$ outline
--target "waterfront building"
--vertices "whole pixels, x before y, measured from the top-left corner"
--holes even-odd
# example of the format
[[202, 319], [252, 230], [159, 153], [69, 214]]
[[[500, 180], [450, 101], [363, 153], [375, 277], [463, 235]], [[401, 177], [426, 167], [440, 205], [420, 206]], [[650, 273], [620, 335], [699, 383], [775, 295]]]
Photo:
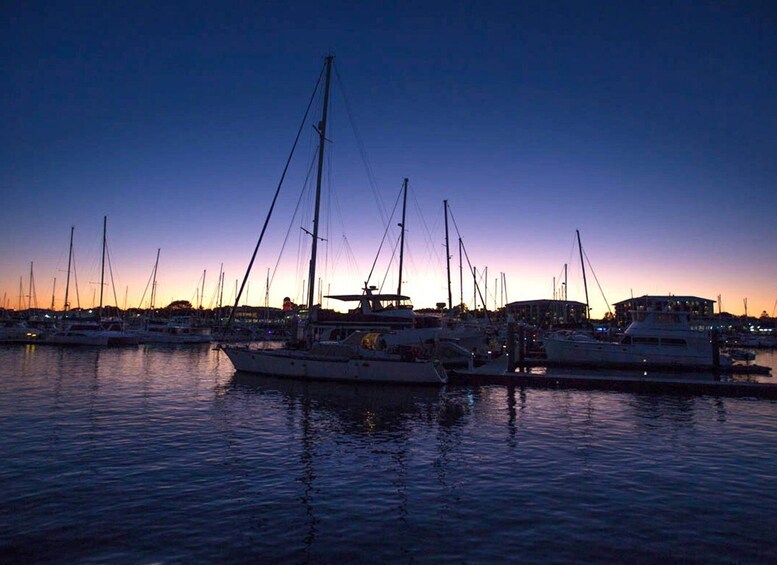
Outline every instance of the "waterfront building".
[[536, 300], [519, 301], [508, 303], [505, 308], [507, 314], [517, 321], [538, 327], [545, 328], [557, 327], [567, 325], [578, 325], [586, 321], [586, 304], [574, 301], [540, 299]]
[[697, 319], [708, 319], [713, 317], [715, 300], [692, 296], [685, 296], [667, 295], [663, 296], [653, 295], [644, 295], [639, 297], [631, 298], [614, 303], [615, 311], [615, 321], [618, 326], [627, 326], [631, 321], [631, 311], [647, 311], [654, 310], [688, 312], [691, 323]]

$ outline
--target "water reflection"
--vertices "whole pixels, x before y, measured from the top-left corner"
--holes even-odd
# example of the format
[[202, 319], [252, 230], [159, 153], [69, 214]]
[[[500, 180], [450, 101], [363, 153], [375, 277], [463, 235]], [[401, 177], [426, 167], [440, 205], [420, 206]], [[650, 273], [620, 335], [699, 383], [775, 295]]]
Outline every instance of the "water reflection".
[[[344, 482], [349, 490], [373, 489], [372, 483], [386, 483], [392, 492], [383, 494], [381, 508], [366, 509], [367, 512], [389, 513], [393, 518], [394, 540], [400, 553], [407, 554], [414, 532], [410, 517], [410, 487], [424, 459], [430, 458], [444, 501], [455, 501], [459, 482], [450, 473], [451, 454], [460, 448], [462, 430], [474, 395], [449, 394], [445, 389], [384, 384], [335, 383], [274, 378], [237, 372], [216, 396], [233, 396], [246, 400], [255, 395], [267, 411], [267, 402], [282, 407], [287, 433], [298, 439], [299, 472], [294, 480], [300, 485], [299, 500], [303, 507], [305, 528], [302, 541], [300, 561], [315, 561], [317, 539], [320, 535], [319, 514], [326, 505], [327, 492]], [[344, 465], [341, 456], [362, 466], [367, 461], [380, 462], [377, 476], [359, 476], [357, 471], [344, 470], [349, 476], [332, 478], [333, 470]], [[416, 444], [428, 428], [436, 429], [433, 451], [428, 453]], [[439, 519], [445, 521], [447, 502], [440, 509]]]
[[9, 525], [0, 535], [0, 550], [12, 542], [30, 553], [29, 561], [406, 562], [432, 555], [441, 561], [494, 562], [509, 556], [530, 561], [594, 561], [603, 554], [611, 562], [646, 550], [655, 560], [672, 555], [679, 539], [688, 540], [688, 556], [731, 555], [733, 538], [741, 561], [773, 561], [774, 484], [776, 403], [738, 399], [497, 386], [429, 388], [294, 381], [237, 373], [211, 348], [65, 349], [34, 346], [0, 350], [0, 453], [13, 454], [0, 469], [0, 522]]
[[579, 377], [636, 380], [646, 379], [658, 381], [664, 380], [671, 381], [715, 382], [732, 380], [732, 375], [716, 373], [709, 371], [660, 371], [652, 370], [596, 369], [551, 367], [545, 369], [545, 374], [549, 376]]
[[455, 425], [456, 420], [463, 415], [454, 403], [448, 403], [443, 389], [432, 387], [409, 387], [405, 385], [336, 383], [287, 379], [255, 375], [237, 371], [232, 378], [228, 390], [245, 394], [280, 395], [291, 409], [301, 403], [318, 413], [324, 413], [335, 418], [325, 420], [323, 424], [336, 427], [332, 431], [349, 435], [387, 436], [400, 438], [406, 437], [412, 426], [412, 421], [427, 421], [436, 420], [443, 426]]

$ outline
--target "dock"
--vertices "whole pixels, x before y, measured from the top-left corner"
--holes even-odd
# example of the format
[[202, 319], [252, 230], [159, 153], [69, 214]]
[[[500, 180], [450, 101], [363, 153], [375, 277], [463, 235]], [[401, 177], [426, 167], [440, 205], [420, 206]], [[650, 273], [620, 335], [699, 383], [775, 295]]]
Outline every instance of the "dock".
[[461, 370], [449, 371], [449, 384], [477, 386], [493, 384], [544, 389], [563, 389], [592, 390], [654, 394], [701, 395], [777, 400], [777, 384], [768, 383], [732, 381], [730, 376], [711, 373], [698, 373], [690, 376], [682, 375], [644, 374], [636, 371], [631, 374], [604, 374], [600, 371], [547, 368], [545, 373], [531, 372], [531, 368], [523, 367], [512, 372], [507, 371], [505, 359], [496, 361], [473, 370]]

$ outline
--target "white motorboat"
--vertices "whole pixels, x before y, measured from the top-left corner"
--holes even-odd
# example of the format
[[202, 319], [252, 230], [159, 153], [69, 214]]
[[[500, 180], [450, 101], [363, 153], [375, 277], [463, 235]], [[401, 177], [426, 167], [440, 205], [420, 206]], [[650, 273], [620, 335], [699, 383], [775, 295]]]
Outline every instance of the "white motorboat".
[[126, 331], [124, 321], [115, 319], [103, 319], [100, 324], [105, 334], [108, 338], [108, 346], [137, 346], [140, 342], [140, 336], [134, 332]]
[[317, 342], [305, 349], [255, 349], [228, 346], [222, 348], [237, 370], [282, 377], [359, 382], [385, 382], [415, 384], [447, 384], [447, 375], [441, 363], [420, 357], [420, 348], [400, 347], [388, 350], [374, 348], [381, 335], [376, 333], [356, 332], [344, 340], [335, 342]]
[[17, 320], [7, 320], [0, 320], [0, 343], [27, 343], [31, 342], [42, 341], [44, 333], [42, 330], [32, 327], [23, 321]]
[[[548, 336], [543, 340], [548, 362], [559, 365], [599, 367], [632, 367], [649, 368], [704, 369], [715, 369], [715, 349], [709, 336], [702, 332], [692, 330], [688, 323], [688, 314], [682, 312], [640, 311], [633, 313], [633, 320], [619, 342], [603, 342], [577, 334]], [[720, 366], [731, 365], [731, 360], [721, 354], [719, 358]]]
[[64, 327], [51, 332], [46, 335], [45, 341], [50, 344], [61, 345], [105, 346], [109, 344], [109, 332], [104, 331], [98, 323], [89, 321], [76, 321], [65, 325]]
[[140, 339], [143, 343], [166, 344], [198, 344], [209, 343], [212, 341], [211, 330], [209, 327], [195, 325], [188, 317], [176, 317], [169, 320], [150, 320], [147, 325], [145, 330], [140, 333]]

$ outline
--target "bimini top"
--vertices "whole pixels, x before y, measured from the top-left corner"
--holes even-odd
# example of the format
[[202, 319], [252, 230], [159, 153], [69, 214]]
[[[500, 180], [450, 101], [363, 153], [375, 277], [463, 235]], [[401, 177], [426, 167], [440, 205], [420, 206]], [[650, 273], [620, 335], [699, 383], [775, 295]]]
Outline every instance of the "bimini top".
[[[410, 300], [409, 297], [398, 294], [372, 294], [376, 287], [365, 285], [363, 294], [337, 295], [329, 295], [325, 297], [348, 302], [359, 302], [357, 309], [360, 309], [362, 314], [380, 313], [389, 310], [383, 306], [382, 302], [393, 302]], [[406, 312], [409, 308], [402, 308], [396, 311]]]
[[327, 298], [350, 302], [366, 300], [393, 301], [402, 300], [410, 300], [410, 297], [396, 294], [351, 294], [347, 295], [328, 295], [323, 298]]

